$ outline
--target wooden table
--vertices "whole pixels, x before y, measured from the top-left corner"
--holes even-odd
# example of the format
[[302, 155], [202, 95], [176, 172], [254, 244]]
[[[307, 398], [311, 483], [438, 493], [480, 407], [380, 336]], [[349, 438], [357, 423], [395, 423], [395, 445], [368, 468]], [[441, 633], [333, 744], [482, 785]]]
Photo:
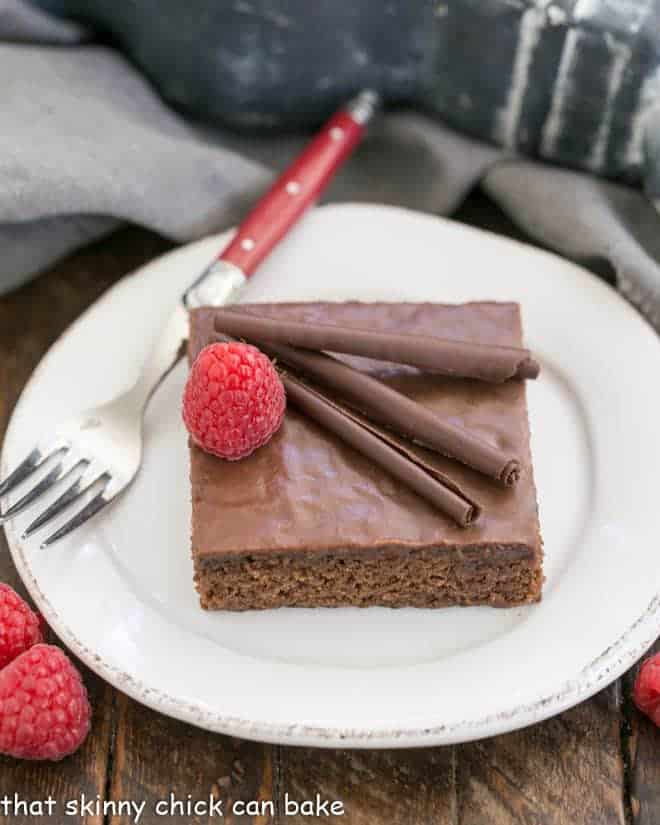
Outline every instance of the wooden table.
[[[273, 800], [275, 814], [225, 817], [224, 822], [301, 823], [326, 820], [285, 814], [284, 794], [296, 799], [313, 799], [316, 794], [343, 802], [345, 813], [329, 820], [354, 825], [379, 822], [395, 825], [506, 825], [513, 823], [552, 825], [660, 825], [660, 731], [636, 711], [631, 702], [632, 672], [592, 699], [551, 720], [519, 732], [461, 746], [386, 751], [324, 750], [263, 745], [204, 732], [146, 709], [84, 670], [94, 710], [93, 729], [81, 751], [59, 764], [33, 764], [0, 757], [0, 805], [4, 794], [27, 801], [45, 800], [50, 793], [60, 804], [53, 816], [0, 814], [0, 823], [132, 823], [132, 816], [124, 812], [65, 817], [63, 803], [86, 794], [87, 799], [146, 801], [142, 825], [224, 821], [206, 816], [156, 816], [153, 805], [173, 792], [178, 800], [194, 799]], [[25, 382], [48, 347], [78, 315], [122, 275], [170, 248], [168, 242], [146, 231], [129, 228], [62, 261], [35, 282], [0, 301], [0, 435], [4, 432], [12, 409]], [[509, 221], [481, 196], [473, 196], [456, 217], [515, 235]], [[0, 578], [24, 592], [18, 580], [2, 534], [0, 538]]]

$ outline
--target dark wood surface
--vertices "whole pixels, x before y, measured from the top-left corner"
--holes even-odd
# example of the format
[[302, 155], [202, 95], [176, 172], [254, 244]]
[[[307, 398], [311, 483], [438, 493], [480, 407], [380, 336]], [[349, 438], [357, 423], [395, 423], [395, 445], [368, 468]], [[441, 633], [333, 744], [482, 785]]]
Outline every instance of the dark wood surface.
[[[594, 698], [546, 722], [521, 731], [470, 744], [441, 748], [373, 751], [325, 750], [264, 745], [208, 733], [158, 714], [135, 703], [83, 668], [94, 709], [93, 730], [81, 751], [59, 764], [19, 762], [0, 756], [0, 802], [5, 794], [29, 801], [46, 800], [49, 794], [59, 801], [86, 799], [147, 802], [140, 824], [211, 822], [280, 823], [339, 822], [348, 825], [379, 823], [401, 825], [660, 825], [660, 730], [633, 708], [631, 694], [633, 671]], [[127, 272], [170, 248], [169, 242], [143, 230], [127, 228], [57, 264], [35, 282], [0, 300], [0, 436], [4, 431], [20, 391], [45, 351], [80, 312]], [[0, 823], [77, 823], [127, 825], [135, 820], [126, 810], [66, 817], [62, 806], [52, 816], [0, 815]], [[171, 817], [155, 815], [154, 804], [172, 793], [180, 800], [224, 799], [225, 818], [179, 812]], [[509, 234], [516, 234], [506, 218], [480, 196], [470, 198], [458, 218]], [[345, 813], [325, 818], [286, 814], [285, 793], [292, 799], [341, 800]], [[273, 802], [273, 811], [227, 817], [228, 800]], [[2, 534], [0, 538], [0, 578], [25, 593], [17, 578]]]

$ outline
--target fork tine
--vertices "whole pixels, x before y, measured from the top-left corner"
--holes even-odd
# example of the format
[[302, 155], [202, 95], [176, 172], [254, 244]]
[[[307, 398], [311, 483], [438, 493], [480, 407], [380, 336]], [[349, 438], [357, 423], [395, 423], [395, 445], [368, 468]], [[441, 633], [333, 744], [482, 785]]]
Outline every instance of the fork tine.
[[68, 450], [67, 446], [64, 445], [55, 447], [45, 454], [39, 447], [35, 447], [30, 453], [0, 484], [0, 496], [3, 496], [11, 491], [15, 487], [30, 476], [34, 472], [47, 460], [48, 460], [58, 453]]
[[42, 550], [65, 536], [72, 531], [79, 527], [91, 518], [113, 500], [114, 495], [106, 496], [106, 489], [111, 479], [110, 473], [105, 473], [85, 489], [88, 489], [102, 479], [105, 481], [103, 488], [74, 516], [54, 533], [45, 539], [41, 545]]
[[82, 474], [54, 501], [39, 515], [29, 524], [22, 535], [23, 540], [28, 537], [66, 509], [72, 504], [81, 496], [96, 484], [104, 476], [99, 476], [83, 488], [83, 481], [89, 469], [89, 462], [85, 459], [87, 462]]
[[61, 464], [58, 464], [37, 484], [6, 511], [0, 515], [0, 524], [4, 523], [29, 505], [33, 501], [54, 484], [59, 475]]
[[57, 482], [64, 478], [77, 469], [86, 469], [90, 462], [86, 459], [80, 459], [65, 463], [61, 461], [43, 478], [21, 498], [16, 502], [4, 513], [0, 514], [0, 524], [4, 523], [15, 515], [25, 509], [42, 495], [52, 488]]

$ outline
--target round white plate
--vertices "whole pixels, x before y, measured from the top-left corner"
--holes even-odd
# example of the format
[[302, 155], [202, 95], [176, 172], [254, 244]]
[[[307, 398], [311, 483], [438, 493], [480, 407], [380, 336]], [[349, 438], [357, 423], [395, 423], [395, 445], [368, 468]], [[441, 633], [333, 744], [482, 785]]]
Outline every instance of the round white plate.
[[[660, 567], [657, 558], [660, 512], [657, 501], [660, 342], [644, 321], [616, 293], [587, 272], [555, 256], [455, 223], [393, 208], [347, 205], [321, 208], [307, 217], [249, 283], [244, 300], [397, 300], [453, 302], [487, 299], [520, 301], [528, 344], [542, 361], [542, 379], [528, 383], [535, 467], [546, 555], [543, 603], [524, 609], [457, 608], [441, 610], [385, 609], [285, 610], [237, 614], [202, 612], [193, 587], [189, 543], [189, 494], [186, 437], [180, 418], [180, 399], [187, 368], [181, 363], [153, 400], [146, 419], [146, 459], [137, 482], [110, 511], [46, 552], [19, 537], [29, 515], [7, 525], [8, 540], [19, 572], [50, 625], [77, 655], [115, 686], [152, 708], [212, 730], [268, 741], [333, 746], [411, 746], [456, 742], [491, 735], [539, 721], [595, 693], [633, 664], [660, 632]], [[156, 260], [109, 291], [65, 333], [40, 363], [16, 407], [4, 446], [3, 470], [19, 461], [39, 435], [70, 413], [112, 396], [132, 381], [151, 341], [185, 286], [228, 238], [224, 236], [195, 243]]]

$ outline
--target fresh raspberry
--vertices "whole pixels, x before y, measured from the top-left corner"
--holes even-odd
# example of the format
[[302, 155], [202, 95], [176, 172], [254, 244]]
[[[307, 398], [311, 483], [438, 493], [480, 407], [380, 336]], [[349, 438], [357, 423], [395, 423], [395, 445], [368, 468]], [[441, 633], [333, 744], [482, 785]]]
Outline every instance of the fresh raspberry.
[[23, 653], [0, 672], [0, 753], [23, 759], [40, 759], [57, 761], [75, 751], [85, 739], [90, 727], [91, 711], [86, 691], [79, 673], [69, 659], [59, 648], [50, 645], [38, 644]]
[[0, 669], [13, 660], [19, 655], [32, 646], [43, 641], [42, 626], [39, 617], [17, 593], [8, 584], [0, 583]]
[[633, 689], [633, 698], [635, 703], [640, 710], [651, 718], [656, 725], [660, 726], [660, 652], [644, 661], [639, 670]]
[[255, 347], [244, 343], [233, 342], [209, 344], [199, 354], [193, 365], [185, 388], [183, 402], [183, 420], [194, 442], [205, 451], [229, 460], [236, 460], [246, 457], [269, 440], [281, 425], [286, 403], [284, 387], [270, 359]]

